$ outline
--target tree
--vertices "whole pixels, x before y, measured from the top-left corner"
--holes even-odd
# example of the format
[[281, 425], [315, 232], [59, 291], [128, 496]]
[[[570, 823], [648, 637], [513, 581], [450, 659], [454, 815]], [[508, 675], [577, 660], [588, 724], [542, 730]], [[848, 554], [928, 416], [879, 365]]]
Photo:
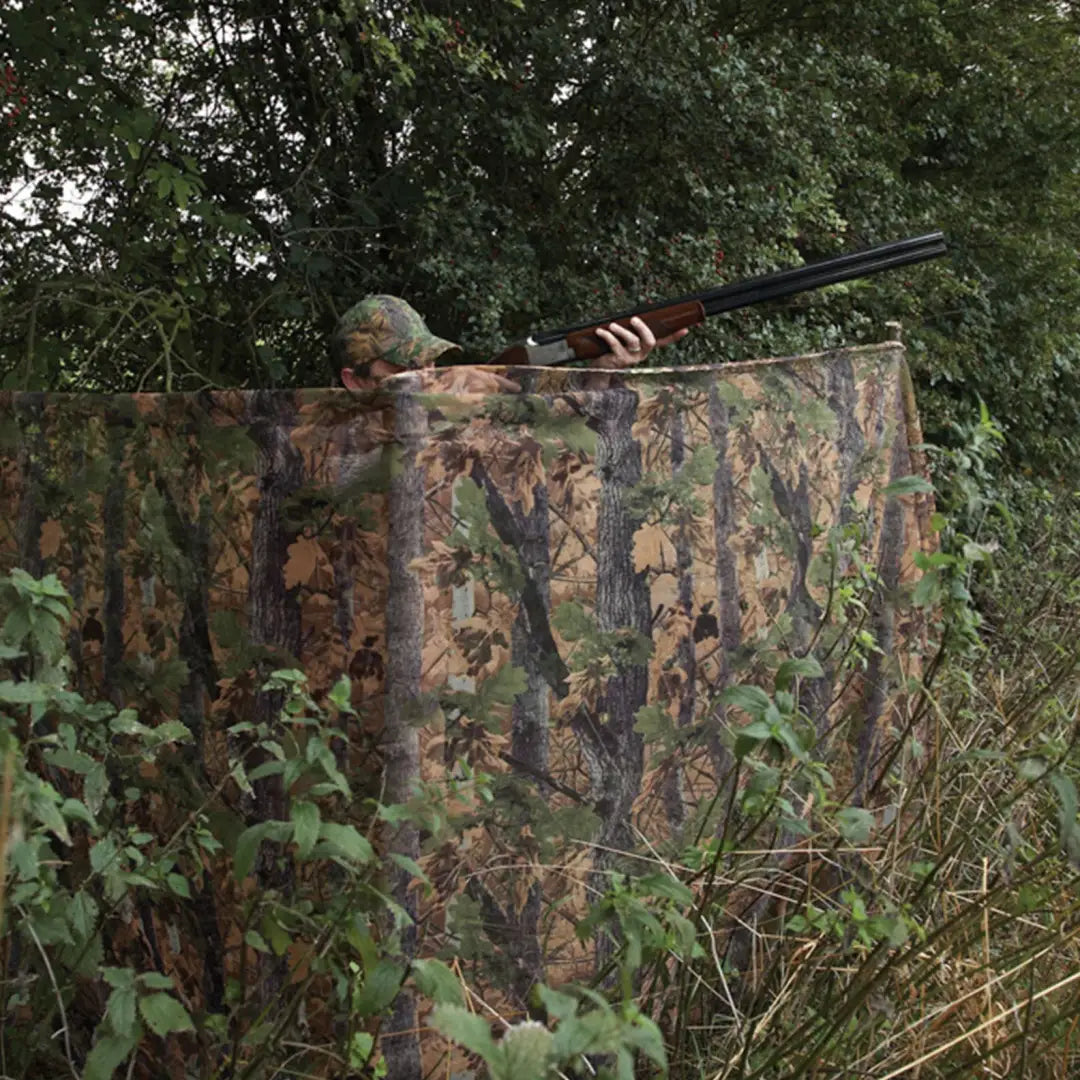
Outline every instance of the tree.
[[1015, 455], [1040, 468], [1079, 458], [1072, 429], [1080, 326], [1075, 101], [1079, 73], [1076, 5], [1040, 0], [906, 0], [849, 6], [830, 0], [795, 0], [777, 5], [499, 0], [438, 3], [281, 0], [257, 9], [239, 0], [154, 0], [125, 4], [44, 0], [0, 12], [8, 106], [0, 151], [5, 236], [0, 251], [0, 371], [6, 387], [118, 389], [323, 383], [322, 343], [340, 310], [373, 289], [407, 295], [434, 326], [482, 356], [529, 327], [563, 321], [941, 225], [953, 244], [950, 261], [850, 284], [773, 309], [730, 315], [679, 348], [680, 360], [732, 360], [879, 338], [886, 317], [904, 320], [931, 435], [939, 436], [981, 396], [1008, 423]]

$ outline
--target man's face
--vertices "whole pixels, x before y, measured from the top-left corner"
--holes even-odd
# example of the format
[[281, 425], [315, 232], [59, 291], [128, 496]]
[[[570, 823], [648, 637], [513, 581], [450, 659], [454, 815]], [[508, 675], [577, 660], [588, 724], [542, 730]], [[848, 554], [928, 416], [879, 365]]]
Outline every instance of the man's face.
[[357, 375], [351, 367], [342, 368], [340, 374], [341, 382], [346, 388], [357, 391], [375, 388], [385, 378], [397, 374], [406, 369], [381, 358], [377, 358], [370, 363], [368, 374], [364, 375]]

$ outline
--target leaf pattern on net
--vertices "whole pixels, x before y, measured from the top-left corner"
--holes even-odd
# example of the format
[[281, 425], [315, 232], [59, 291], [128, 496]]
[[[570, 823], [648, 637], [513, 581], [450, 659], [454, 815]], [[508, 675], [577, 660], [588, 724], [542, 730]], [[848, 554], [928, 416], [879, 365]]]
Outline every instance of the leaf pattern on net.
[[[797, 637], [790, 607], [800, 540], [805, 594], [825, 612], [830, 578], [827, 545], [838, 527], [855, 529], [838, 573], [851, 574], [855, 555], [876, 566], [885, 554], [901, 590], [913, 581], [912, 554], [925, 540], [911, 495], [892, 506], [903, 527], [885, 544], [886, 503], [881, 494], [906, 447], [898, 355], [866, 350], [683, 381], [674, 373], [617, 378], [602, 392], [574, 373], [543, 372], [528, 403], [423, 398], [426, 432], [414, 436], [421, 532], [419, 555], [394, 572], [416, 580], [421, 601], [418, 701], [400, 714], [418, 725], [417, 778], [445, 787], [459, 757], [497, 778], [495, 810], [475, 800], [454, 810], [461, 835], [421, 853], [442, 884], [419, 908], [434, 928], [419, 949], [452, 944], [450, 910], [478, 911], [474, 930], [522, 971], [515, 995], [540, 971], [555, 980], [590, 967], [591, 948], [572, 933], [587, 903], [594, 840], [607, 829], [637, 827], [662, 844], [677, 824], [671, 776], [689, 821], [708, 803], [725, 771], [723, 732], [739, 715], [715, 710], [716, 694], [727, 684], [771, 677], [752, 651], [764, 643], [779, 658]], [[252, 536], [277, 476], [258, 466], [248, 427], [252, 394], [230, 393], [115, 402], [107, 423], [100, 401], [44, 401], [37, 419], [49, 435], [49, 463], [31, 483], [35, 438], [14, 425], [14, 454], [0, 459], [0, 561], [17, 562], [19, 506], [31, 489], [46, 502], [32, 539], [44, 570], [62, 570], [76, 591], [79, 633], [68, 644], [84, 689], [107, 693], [110, 679], [141, 705], [147, 724], [178, 716], [184, 693], [200, 698], [204, 729], [197, 765], [214, 785], [226, 780], [230, 753], [223, 731], [257, 709], [260, 664], [284, 660], [281, 642], [252, 640]], [[290, 396], [285, 437], [293, 452], [295, 500], [282, 499], [280, 583], [298, 608], [299, 632], [288, 648], [323, 696], [343, 671], [351, 674], [354, 718], [343, 760], [354, 784], [377, 775], [388, 667], [388, 488], [403, 468], [393, 401], [329, 391]], [[602, 512], [622, 521], [630, 574], [646, 603], [628, 615], [624, 597], [609, 597], [607, 622], [599, 619], [606, 547], [598, 542]], [[240, 975], [235, 952], [180, 947], [175, 965], [196, 1008], [215, 979]], [[638, 398], [618, 453], [640, 453], [640, 476], [617, 480], [603, 396], [630, 391]], [[221, 859], [207, 862], [202, 879], [224, 933], [241, 925], [243, 899]], [[886, 665], [868, 681], [856, 674], [830, 717], [872, 691], [879, 717], [901, 707]], [[626, 729], [645, 751], [610, 741], [628, 715], [612, 709], [611, 690], [636, 669], [644, 680]], [[153, 921], [163, 951], [179, 926], [198, 943], [198, 919], [175, 897]], [[204, 593], [211, 660], [191, 692], [195, 637], [184, 635]], [[515, 740], [524, 698], [545, 704], [542, 744]], [[893, 621], [893, 652], [917, 650], [923, 625], [908, 615]], [[558, 674], [524, 671], [546, 648], [567, 671], [562, 692]], [[852, 628], [841, 619], [817, 643], [842, 652]], [[149, 805], [141, 820], [147, 831], [164, 830], [171, 817]], [[885, 737], [883, 723], [863, 753], [865, 772]], [[855, 747], [837, 745], [836, 769], [851, 769]], [[147, 947], [141, 932], [117, 941], [134, 956]], [[629, 781], [616, 811], [604, 784]], [[551, 642], [538, 649], [537, 629], [546, 612]], [[691, 483], [679, 478], [704, 448]], [[531, 616], [523, 599], [528, 579], [535, 587]], [[686, 731], [676, 739], [685, 702], [690, 702]], [[528, 951], [538, 939], [546, 942], [540, 959]]]

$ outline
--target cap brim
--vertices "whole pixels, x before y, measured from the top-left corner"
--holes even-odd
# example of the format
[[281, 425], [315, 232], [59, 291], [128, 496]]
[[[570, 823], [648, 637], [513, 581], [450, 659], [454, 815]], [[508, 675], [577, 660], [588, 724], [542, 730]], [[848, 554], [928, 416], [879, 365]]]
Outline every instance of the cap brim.
[[455, 343], [439, 338], [434, 338], [419, 352], [423, 367], [433, 366], [436, 360], [447, 353], [453, 351], [462, 352], [462, 347]]

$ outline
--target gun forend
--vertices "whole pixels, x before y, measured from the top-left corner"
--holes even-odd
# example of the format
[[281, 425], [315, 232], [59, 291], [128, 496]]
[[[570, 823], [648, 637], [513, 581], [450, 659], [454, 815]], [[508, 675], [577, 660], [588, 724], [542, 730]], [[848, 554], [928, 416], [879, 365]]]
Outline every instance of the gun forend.
[[[681, 329], [697, 325], [705, 320], [705, 310], [701, 301], [690, 301], [646, 312], [638, 316], [649, 328], [657, 339], [670, 335]], [[605, 323], [599, 323], [592, 327], [570, 333], [566, 339], [567, 344], [579, 359], [593, 359], [610, 352], [610, 346], [595, 334], [598, 328], [611, 326], [611, 321], [628, 327], [633, 316], [624, 316]]]

